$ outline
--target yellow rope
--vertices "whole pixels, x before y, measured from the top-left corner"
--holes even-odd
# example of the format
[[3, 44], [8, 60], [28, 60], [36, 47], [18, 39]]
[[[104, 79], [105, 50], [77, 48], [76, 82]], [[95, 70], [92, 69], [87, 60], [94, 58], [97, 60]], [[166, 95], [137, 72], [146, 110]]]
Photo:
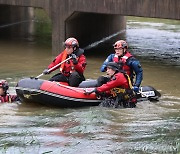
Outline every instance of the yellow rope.
[[[24, 94], [24, 97], [27, 98], [31, 97], [32, 96], [40, 95], [41, 93], [42, 92], [38, 92], [34, 94], [30, 93], [31, 94]], [[50, 85], [47, 89], [44, 90], [45, 92], [49, 89], [53, 87], [56, 83], [55, 81], [54, 84]]]
[[[44, 90], [45, 92], [51, 88], [57, 83], [55, 81], [54, 84], [50, 85], [47, 89]], [[39, 93], [33, 94], [31, 95], [37, 95], [41, 94], [40, 91]]]
[[[68, 89], [73, 90], [77, 92], [82, 92], [82, 91], [75, 89], [72, 88], [64, 85], [57, 82], [53, 81], [54, 84], [50, 85], [47, 89], [43, 90], [46, 92], [47, 91], [55, 85], [55, 84]], [[34, 94], [30, 93], [31, 94], [24, 94], [24, 97], [28, 99], [29, 97], [39, 95], [42, 93], [40, 92], [38, 92]]]

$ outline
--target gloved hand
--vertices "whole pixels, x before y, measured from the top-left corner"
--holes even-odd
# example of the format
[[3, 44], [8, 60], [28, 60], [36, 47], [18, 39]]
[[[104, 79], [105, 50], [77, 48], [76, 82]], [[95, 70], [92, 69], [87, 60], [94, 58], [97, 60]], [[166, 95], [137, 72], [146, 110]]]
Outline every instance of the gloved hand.
[[45, 69], [43, 72], [44, 76], [45, 75], [50, 73], [48, 69]]
[[139, 92], [139, 87], [137, 86], [133, 86], [134, 93], [135, 92]]
[[93, 89], [88, 91], [86, 90], [88, 89], [84, 89], [84, 93], [85, 95], [89, 95], [94, 92], [96, 92], [96, 88]]
[[78, 57], [74, 54], [71, 54], [72, 60], [73, 60], [73, 64], [76, 65], [78, 63], [77, 58]]

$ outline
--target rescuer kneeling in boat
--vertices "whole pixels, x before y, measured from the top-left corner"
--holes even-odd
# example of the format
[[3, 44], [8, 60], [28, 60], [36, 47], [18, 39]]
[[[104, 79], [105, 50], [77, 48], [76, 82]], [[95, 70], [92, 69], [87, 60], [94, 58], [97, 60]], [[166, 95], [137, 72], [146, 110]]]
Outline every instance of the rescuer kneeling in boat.
[[[70, 86], [77, 87], [81, 82], [85, 80], [85, 78], [83, 74], [86, 66], [86, 58], [83, 53], [84, 53], [84, 50], [80, 48], [79, 49], [79, 44], [77, 40], [74, 38], [69, 38], [64, 42], [65, 49], [63, 52], [58, 55], [48, 67], [48, 69], [43, 70], [43, 74], [48, 74], [55, 70], [59, 68], [60, 72], [60, 73], [57, 74], [50, 78], [50, 81], [65, 82], [69, 84]], [[50, 72], [48, 70], [53, 67], [60, 63], [63, 62], [60, 66], [54, 69]], [[66, 61], [69, 57], [70, 59]]]
[[104, 107], [112, 107], [116, 108], [121, 107], [128, 107], [132, 108], [136, 106], [137, 101], [135, 93], [132, 88], [132, 86], [130, 78], [124, 71], [120, 69], [118, 64], [114, 62], [109, 62], [107, 65], [106, 70], [108, 77], [109, 75], [109, 80], [105, 83], [98, 87], [93, 89], [92, 91], [86, 92], [84, 93], [86, 94], [90, 94], [94, 92], [98, 95], [99, 95], [103, 97], [103, 100], [101, 104], [100, 105]]
[[4, 103], [7, 102], [12, 103], [10, 102], [18, 101], [19, 100], [17, 96], [18, 95], [10, 95], [7, 91], [9, 87], [8, 82], [5, 80], [0, 80], [0, 103]]

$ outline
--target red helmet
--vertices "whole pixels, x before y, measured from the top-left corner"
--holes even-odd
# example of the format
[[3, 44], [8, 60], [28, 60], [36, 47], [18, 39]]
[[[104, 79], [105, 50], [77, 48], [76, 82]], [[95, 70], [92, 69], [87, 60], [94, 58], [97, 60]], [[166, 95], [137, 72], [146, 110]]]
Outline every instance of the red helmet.
[[7, 91], [9, 87], [8, 82], [5, 80], [0, 80], [0, 88], [3, 88], [4, 91]]
[[127, 42], [123, 40], [121, 40], [117, 41], [113, 46], [114, 46], [114, 49], [119, 49], [120, 48], [125, 49], [123, 48], [128, 48], [128, 46]]
[[75, 47], [79, 47], [79, 45], [78, 41], [74, 38], [68, 38], [65, 42], [64, 44], [66, 48], [66, 46], [73, 47], [74, 48]]

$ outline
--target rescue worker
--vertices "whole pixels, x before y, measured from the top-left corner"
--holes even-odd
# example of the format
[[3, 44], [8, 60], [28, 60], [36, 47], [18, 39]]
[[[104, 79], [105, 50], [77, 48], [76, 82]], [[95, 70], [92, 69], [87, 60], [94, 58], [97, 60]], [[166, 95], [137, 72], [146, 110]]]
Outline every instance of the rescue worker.
[[136, 93], [132, 90], [132, 86], [130, 78], [124, 71], [120, 70], [119, 71], [119, 66], [117, 63], [113, 62], [109, 62], [106, 66], [106, 71], [108, 76], [111, 79], [102, 85], [93, 89], [92, 91], [86, 92], [84, 93], [86, 94], [90, 94], [94, 92], [98, 95], [103, 96], [104, 98], [101, 104], [102, 106], [107, 107], [112, 107], [116, 108], [120, 106], [126, 107], [130, 107], [131, 108], [136, 106], [137, 100], [135, 94]]
[[[74, 38], [68, 38], [64, 43], [65, 49], [63, 52], [58, 55], [48, 67], [48, 68], [43, 71], [43, 74], [48, 74], [55, 70], [59, 68], [60, 73], [57, 74], [50, 78], [50, 81], [66, 82], [67, 83], [71, 86], [76, 87], [83, 81], [85, 80], [85, 78], [83, 74], [85, 70], [86, 64], [86, 58], [83, 53], [84, 53], [84, 50], [80, 48], [79, 49], [79, 44], [77, 40]], [[53, 67], [70, 57], [73, 57], [69, 60], [68, 60], [60, 65], [60, 66], [54, 69], [50, 72], [48, 70]]]
[[17, 96], [18, 95], [10, 95], [7, 91], [9, 87], [8, 82], [5, 80], [0, 80], [0, 103], [4, 103], [7, 102], [12, 103], [10, 102], [18, 101], [19, 100]]
[[[130, 77], [131, 81], [133, 85], [133, 90], [136, 92], [138, 92], [143, 78], [143, 70], [141, 66], [139, 61], [128, 51], [128, 46], [127, 42], [123, 40], [118, 40], [120, 41], [115, 42], [114, 47], [115, 52], [114, 54], [110, 54], [104, 62], [102, 66], [101, 67], [101, 72], [105, 72], [107, 65], [110, 62], [115, 62], [120, 64], [121, 66], [122, 64], [122, 68]], [[103, 82], [99, 84], [101, 84], [107, 80], [106, 78], [101, 77], [99, 80], [99, 82]], [[136, 76], [134, 82], [134, 75]]]

